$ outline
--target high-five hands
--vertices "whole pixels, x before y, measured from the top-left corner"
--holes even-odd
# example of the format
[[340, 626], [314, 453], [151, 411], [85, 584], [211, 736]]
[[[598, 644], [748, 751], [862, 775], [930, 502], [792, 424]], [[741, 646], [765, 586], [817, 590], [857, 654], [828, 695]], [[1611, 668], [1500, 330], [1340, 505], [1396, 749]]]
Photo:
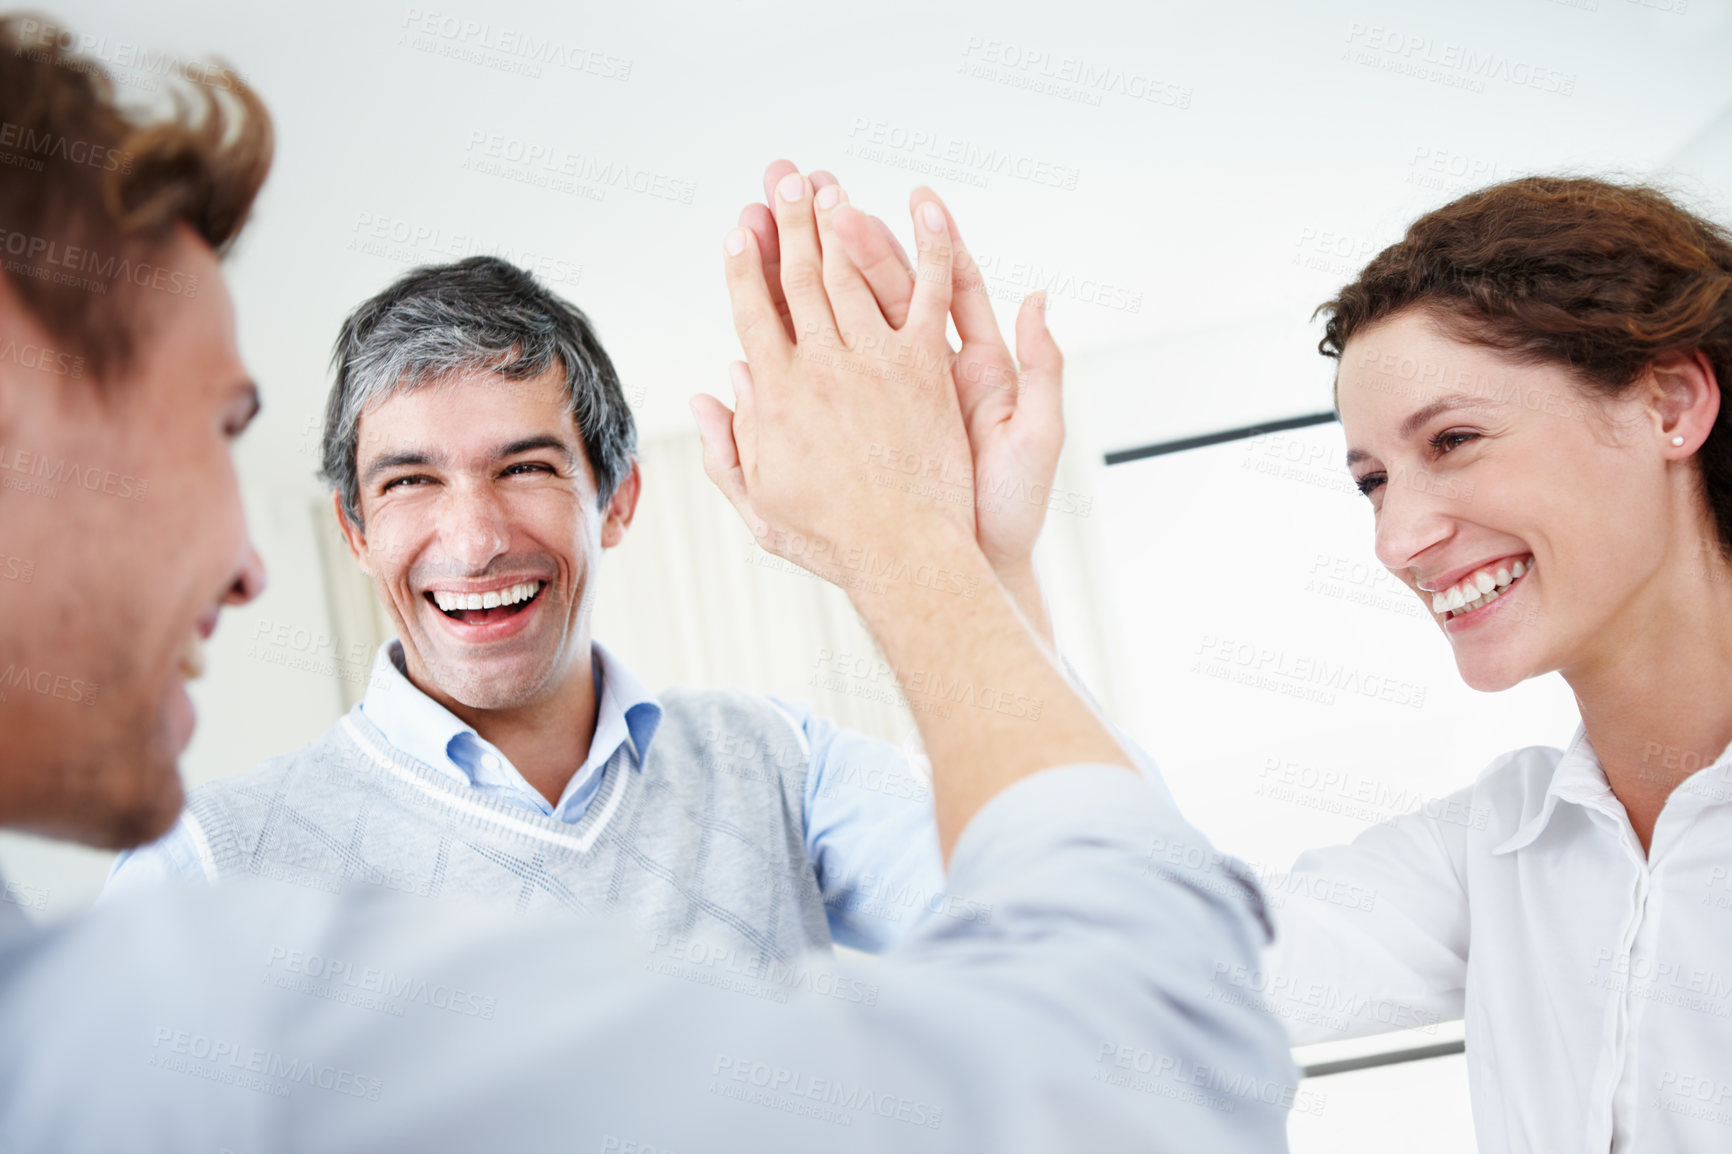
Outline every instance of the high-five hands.
[[[946, 497], [951, 486], [972, 485], [978, 543], [995, 572], [1015, 596], [1037, 631], [1050, 638], [1050, 627], [1034, 574], [1032, 553], [1041, 532], [1064, 435], [1061, 388], [1062, 356], [1045, 325], [1045, 293], [1025, 298], [1016, 321], [1016, 358], [1003, 342], [983, 276], [946, 209], [946, 222], [953, 249], [951, 314], [962, 342], [951, 373], [969, 441], [969, 456], [953, 463], [879, 460], [895, 477]], [[904, 324], [915, 283], [906, 255], [885, 223], [850, 206], [845, 194], [832, 215], [832, 227], [847, 255], [869, 284], [886, 321], [895, 329]], [[779, 285], [779, 241], [775, 219], [766, 205], [775, 203], [775, 184], [796, 169], [790, 161], [777, 160], [764, 173], [766, 203], [747, 205], [738, 222], [755, 234], [773, 298], [791, 336], [793, 323]], [[820, 169], [809, 176], [815, 190], [838, 185], [834, 176]]]
[[875, 294], [837, 236], [836, 219], [845, 205], [836, 185], [819, 187], [797, 172], [788, 172], [774, 186], [779, 294], [766, 277], [764, 255], [746, 228], [734, 228], [726, 239], [725, 267], [736, 327], [749, 363], [730, 367], [737, 408], [732, 412], [707, 394], [693, 398], [708, 473], [769, 550], [854, 592], [884, 581], [931, 581], [931, 571], [964, 549], [978, 557], [974, 508], [969, 503], [933, 501], [918, 488], [876, 485], [865, 468], [872, 449], [919, 461], [967, 461], [969, 450], [945, 329], [951, 301], [952, 244], [946, 211], [931, 190], [916, 191], [911, 206], [921, 256], [900, 327], [887, 321]]
[[[946, 342], [946, 313], [953, 310], [954, 229], [937, 195], [921, 188], [911, 201], [920, 261], [911, 279], [901, 265], [872, 264], [871, 245], [894, 263], [893, 246], [873, 222], [848, 208], [839, 188], [790, 171], [776, 177], [772, 198], [776, 245], [768, 251], [745, 225], [727, 234], [725, 262], [735, 324], [750, 365], [732, 365], [736, 412], [704, 393], [692, 399], [703, 442], [705, 469], [768, 549], [846, 588], [901, 684], [967, 686], [973, 708], [919, 709], [914, 716], [933, 766], [934, 803], [941, 847], [947, 859], [974, 813], [997, 793], [1022, 777], [1056, 766], [1082, 763], [1130, 768], [1130, 760], [1059, 669], [1024, 598], [988, 560], [978, 540], [975, 504], [934, 499], [919, 487], [876, 485], [862, 458], [874, 445], [923, 462], [968, 459], [963, 411], [993, 445], [1012, 443], [999, 426], [1038, 423], [1012, 390], [1002, 406], [986, 391], [1002, 381], [955, 375], [960, 358]], [[1025, 303], [1018, 346], [1049, 375], [1050, 418], [1056, 419], [1058, 360], [1037, 310]], [[992, 319], [983, 297], [961, 323], [990, 363], [983, 329]], [[961, 594], [934, 579], [935, 570], [959, 576]], [[843, 244], [846, 229], [865, 249]], [[849, 254], [860, 250], [871, 277]], [[1006, 700], [1029, 708], [1000, 709]]]

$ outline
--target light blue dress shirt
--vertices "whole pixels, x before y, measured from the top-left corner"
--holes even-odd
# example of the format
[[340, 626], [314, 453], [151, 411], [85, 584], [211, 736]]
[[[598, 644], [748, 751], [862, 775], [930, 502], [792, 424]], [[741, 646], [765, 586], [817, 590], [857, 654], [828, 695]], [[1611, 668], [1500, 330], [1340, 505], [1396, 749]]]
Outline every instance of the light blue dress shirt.
[[0, 1151], [234, 1152], [487, 1151], [621, 1154], [921, 1152], [1267, 1154], [1285, 1150], [1285, 1115], [1297, 1082], [1281, 1024], [1251, 999], [1223, 996], [1214, 975], [1255, 967], [1268, 931], [1255, 883], [1183, 820], [1159, 780], [1107, 766], [1049, 769], [1010, 786], [976, 814], [952, 853], [951, 891], [989, 917], [929, 917], [883, 960], [812, 955], [782, 976], [778, 998], [694, 957], [671, 969], [649, 964], [622, 927], [599, 917], [516, 917], [503, 908], [438, 905], [368, 886], [335, 897], [250, 877], [217, 888], [173, 887], [119, 901], [47, 931], [0, 923]]
[[646, 758], [662, 716], [662, 707], [628, 668], [598, 643], [592, 643], [592, 672], [597, 704], [595, 728], [585, 762], [573, 775], [554, 804], [531, 785], [503, 752], [480, 736], [477, 731], [412, 684], [407, 678], [401, 642], [392, 640], [379, 649], [361, 710], [397, 749], [467, 785], [486, 798], [575, 824], [583, 817], [609, 766], [617, 760]]
[[[903, 935], [928, 911], [945, 905], [943, 871], [927, 782], [900, 748], [835, 725], [801, 703], [767, 696], [810, 754], [803, 801], [804, 847], [824, 900], [833, 940], [847, 947], [876, 952]], [[505, 754], [407, 679], [400, 642], [392, 640], [378, 650], [361, 710], [394, 747], [490, 799], [572, 823], [581, 819], [608, 772], [625, 771], [648, 755], [662, 716], [662, 706], [633, 673], [598, 642], [593, 644], [592, 669], [597, 691], [596, 723], [586, 760], [553, 803], [531, 786]], [[181, 879], [208, 879], [193, 836], [179, 823], [157, 843], [121, 854], [113, 868], [102, 900]]]

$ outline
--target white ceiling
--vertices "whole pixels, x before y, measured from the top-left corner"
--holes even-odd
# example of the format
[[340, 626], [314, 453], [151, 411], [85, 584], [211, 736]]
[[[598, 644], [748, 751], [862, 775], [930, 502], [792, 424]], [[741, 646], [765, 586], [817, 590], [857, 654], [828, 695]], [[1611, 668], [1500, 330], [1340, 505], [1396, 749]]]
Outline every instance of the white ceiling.
[[[719, 240], [772, 157], [837, 171], [857, 204], [878, 208], [906, 233], [906, 192], [924, 180], [946, 196], [1007, 297], [1019, 294], [1029, 275], [1055, 276], [1053, 322], [1110, 448], [1327, 407], [1328, 366], [1315, 355], [1309, 311], [1419, 212], [1479, 182], [1543, 169], [1645, 176], [1668, 166], [1686, 193], [1732, 218], [1732, 0], [1366, 0], [1199, 2], [799, 5], [496, 2], [235, 4], [232, 0], [80, 0], [55, 11], [115, 57], [127, 43], [226, 57], [264, 96], [278, 120], [279, 157], [250, 232], [230, 265], [246, 354], [266, 393], [267, 413], [243, 454], [252, 484], [311, 488], [308, 429], [327, 389], [327, 351], [343, 314], [410, 264], [482, 249], [532, 256], [594, 320], [624, 376], [647, 434], [688, 426], [685, 398], [699, 388], [725, 393], [723, 366], [736, 355], [719, 270]], [[492, 137], [655, 178], [689, 204], [616, 187], [563, 192], [464, 167]], [[974, 183], [916, 174], [883, 159], [995, 152], [1075, 187], [1052, 187], [1001, 169]], [[1164, 103], [1093, 88], [1086, 103], [1012, 85], [1040, 72], [1005, 66], [1036, 53], [1051, 71], [1080, 67], [1140, 93], [1152, 81]], [[590, 70], [542, 62], [539, 77], [506, 72], [512, 42], [554, 42]], [[373, 226], [420, 238], [381, 253], [364, 245]], [[872, 136], [932, 142], [862, 155]], [[1431, 76], [1380, 67], [1431, 58]], [[489, 46], [464, 48], [464, 22]]]

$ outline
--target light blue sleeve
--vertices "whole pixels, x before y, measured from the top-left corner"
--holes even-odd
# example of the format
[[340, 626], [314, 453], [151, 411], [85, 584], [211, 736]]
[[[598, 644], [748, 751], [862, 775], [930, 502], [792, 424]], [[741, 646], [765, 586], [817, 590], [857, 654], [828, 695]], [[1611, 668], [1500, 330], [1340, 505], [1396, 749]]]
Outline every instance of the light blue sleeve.
[[211, 880], [202, 864], [199, 849], [199, 835], [191, 817], [184, 812], [171, 830], [156, 842], [123, 852], [117, 857], [98, 899], [99, 903], [129, 899], [137, 894], [151, 891], [171, 883], [192, 881], [207, 882]]
[[536, 917], [484, 906], [438, 905], [371, 886], [333, 897], [251, 877], [217, 887], [171, 887], [47, 929], [0, 935], [0, 1150], [172, 1152], [555, 1151], [854, 1152], [1040, 1154], [1063, 1150], [1254, 1154], [1282, 1151], [1297, 1078], [1280, 1024], [1252, 999], [1221, 997], [1215, 974], [1254, 965], [1267, 934], [1254, 881], [1215, 852], [1139, 774], [1086, 764], [1039, 772], [995, 796], [965, 829], [953, 853], [951, 884], [988, 915], [978, 919], [929, 918], [882, 960], [810, 954], [766, 984], [734, 972], [737, 956], [660, 958], [644, 954], [626, 929], [595, 916]]
[[928, 913], [968, 916], [969, 907], [948, 901], [931, 792], [926, 778], [914, 770], [902, 748], [845, 728], [814, 714], [805, 703], [773, 698], [778, 707], [799, 723], [810, 751], [804, 803], [806, 853], [822, 893], [833, 939], [844, 947], [880, 953], [911, 931]]

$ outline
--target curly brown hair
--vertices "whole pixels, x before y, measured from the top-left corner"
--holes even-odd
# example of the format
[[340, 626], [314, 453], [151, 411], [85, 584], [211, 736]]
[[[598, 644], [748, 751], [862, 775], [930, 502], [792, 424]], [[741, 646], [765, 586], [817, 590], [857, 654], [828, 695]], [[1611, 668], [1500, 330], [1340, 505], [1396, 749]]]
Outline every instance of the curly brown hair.
[[100, 62], [70, 51], [77, 38], [44, 16], [8, 15], [0, 19], [0, 266], [11, 289], [48, 332], [83, 356], [100, 382], [126, 369], [135, 350], [139, 320], [136, 297], [142, 288], [172, 284], [184, 292], [184, 277], [153, 260], [171, 245], [176, 225], [183, 223], [220, 254], [235, 242], [270, 167], [274, 147], [271, 120], [261, 100], [226, 68], [180, 69], [168, 116], [133, 115], [118, 104], [113, 78]]
[[[1475, 191], [1417, 219], [1400, 241], [1377, 254], [1355, 279], [1316, 311], [1328, 317], [1319, 352], [1338, 359], [1354, 333], [1406, 309], [1422, 308], [1457, 339], [1499, 350], [1519, 362], [1566, 366], [1590, 394], [1608, 398], [1633, 387], [1655, 361], [1700, 351], [1710, 361], [1722, 390], [1732, 383], [1732, 235], [1651, 187], [1586, 178], [1526, 177]], [[1732, 555], [1732, 408], [1724, 395], [1715, 425], [1696, 456], [1722, 549]]]

